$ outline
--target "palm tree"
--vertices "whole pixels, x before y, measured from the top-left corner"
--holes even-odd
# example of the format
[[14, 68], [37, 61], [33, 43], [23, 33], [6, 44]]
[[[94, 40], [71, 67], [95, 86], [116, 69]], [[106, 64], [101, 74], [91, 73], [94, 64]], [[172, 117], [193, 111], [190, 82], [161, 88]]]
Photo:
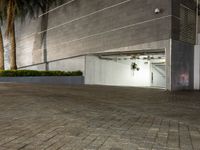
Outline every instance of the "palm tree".
[[3, 39], [1, 27], [0, 28], [0, 70], [4, 70], [5, 69], [4, 64], [4, 50]]
[[22, 3], [20, 1], [16, 0], [4, 0], [3, 3], [4, 7], [1, 9], [6, 9], [6, 22], [7, 20], [6, 29], [6, 37], [9, 38], [10, 38], [10, 68], [11, 70], [15, 70], [17, 69], [16, 56], [16, 46], [15, 29], [15, 23], [14, 23], [17, 16], [21, 14], [22, 11], [20, 3], [21, 5]]
[[[3, 14], [4, 15], [2, 10], [0, 9], [0, 70], [4, 70], [5, 69], [4, 64], [4, 50], [3, 37], [1, 27], [3, 24], [3, 16], [4, 18]], [[2, 6], [2, 0], [0, 0], [0, 8]]]
[[44, 11], [43, 10], [48, 7], [46, 7], [47, 6], [49, 7], [56, 0], [0, 0], [2, 4], [1, 8], [1, 12], [2, 11], [6, 10], [6, 19], [7, 23], [6, 28], [6, 35], [9, 39], [10, 37], [10, 68], [11, 70], [15, 70], [17, 69], [16, 56], [16, 45], [15, 28], [15, 21], [17, 18], [21, 18], [22, 22], [28, 14], [31, 17], [35, 17], [33, 16], [38, 15], [40, 10]]

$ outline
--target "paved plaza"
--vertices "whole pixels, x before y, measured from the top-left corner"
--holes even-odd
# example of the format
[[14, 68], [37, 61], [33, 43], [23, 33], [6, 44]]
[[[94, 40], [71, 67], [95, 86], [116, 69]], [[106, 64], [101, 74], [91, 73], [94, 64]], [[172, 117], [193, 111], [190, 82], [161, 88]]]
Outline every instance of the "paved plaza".
[[184, 91], [186, 92], [175, 92], [171, 93], [163, 90], [136, 88], [120, 87], [90, 86], [70, 86], [48, 85], [12, 84], [0, 84], [0, 150], [200, 150], [200, 92]]

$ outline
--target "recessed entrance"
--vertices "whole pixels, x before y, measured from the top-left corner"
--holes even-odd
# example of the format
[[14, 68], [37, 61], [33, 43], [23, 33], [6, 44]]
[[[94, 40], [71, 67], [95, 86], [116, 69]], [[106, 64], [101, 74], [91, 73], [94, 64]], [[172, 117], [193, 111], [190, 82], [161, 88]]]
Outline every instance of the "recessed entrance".
[[85, 80], [86, 84], [108, 85], [121, 86], [128, 86], [145, 87], [149, 87], [166, 88], [166, 81], [165, 52], [160, 50], [155, 50], [149, 51], [140, 51], [124, 52], [104, 53], [86, 56], [86, 71]]

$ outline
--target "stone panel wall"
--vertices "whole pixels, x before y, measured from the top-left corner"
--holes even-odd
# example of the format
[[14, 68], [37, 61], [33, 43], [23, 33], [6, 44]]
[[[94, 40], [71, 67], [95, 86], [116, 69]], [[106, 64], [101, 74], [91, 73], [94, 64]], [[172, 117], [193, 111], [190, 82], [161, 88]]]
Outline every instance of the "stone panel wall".
[[[29, 21], [28, 17], [25, 23], [16, 25], [17, 35], [17, 58], [18, 66], [20, 67], [42, 63], [46, 61], [52, 61], [78, 55], [82, 55], [88, 53], [98, 52], [106, 50], [146, 43], [163, 40], [170, 39], [171, 35], [171, 17], [172, 13], [171, 4], [171, 0], [104, 0], [74, 0], [73, 2], [63, 5], [57, 9], [55, 9], [47, 15], [40, 16], [38, 19]], [[156, 15], [154, 12], [155, 8], [161, 8], [161, 13]]]

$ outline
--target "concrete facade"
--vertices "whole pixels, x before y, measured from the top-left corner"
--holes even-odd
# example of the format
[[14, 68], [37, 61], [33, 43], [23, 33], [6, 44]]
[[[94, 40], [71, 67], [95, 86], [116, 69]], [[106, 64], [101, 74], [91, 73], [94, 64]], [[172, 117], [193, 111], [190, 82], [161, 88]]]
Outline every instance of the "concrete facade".
[[[85, 57], [88, 55], [107, 52], [136, 51], [157, 49], [164, 50], [166, 55], [166, 89], [170, 90], [185, 89], [193, 89], [193, 67], [189, 67], [194, 64], [194, 43], [181, 40], [181, 18], [181, 7], [188, 8], [193, 11], [194, 9], [194, 4], [189, 0], [114, 0], [71, 0], [73, 1], [66, 0], [61, 6], [50, 9], [49, 13], [43, 14], [34, 20], [28, 20], [22, 24], [18, 22], [16, 26], [17, 36], [17, 62], [19, 69], [30, 69], [43, 70], [47, 69], [52, 70], [82, 70], [85, 74]], [[177, 77], [181, 71], [178, 71], [182, 65], [189, 66], [187, 71], [189, 72], [187, 84], [180, 84]], [[156, 7], [161, 11], [157, 15], [155, 11]], [[179, 61], [187, 61], [183, 64], [179, 64]], [[185, 60], [188, 55], [189, 59]], [[180, 58], [176, 56], [180, 54]]]
[[194, 57], [195, 55], [194, 62], [194, 88], [195, 90], [199, 90], [200, 88], [200, 45], [196, 45], [195, 48]]
[[194, 47], [193, 45], [178, 41], [173, 41], [172, 43], [171, 64], [172, 64], [171, 69], [172, 78], [171, 79], [172, 85], [172, 89], [193, 89], [194, 83], [193, 85], [194, 77], [194, 60]]

